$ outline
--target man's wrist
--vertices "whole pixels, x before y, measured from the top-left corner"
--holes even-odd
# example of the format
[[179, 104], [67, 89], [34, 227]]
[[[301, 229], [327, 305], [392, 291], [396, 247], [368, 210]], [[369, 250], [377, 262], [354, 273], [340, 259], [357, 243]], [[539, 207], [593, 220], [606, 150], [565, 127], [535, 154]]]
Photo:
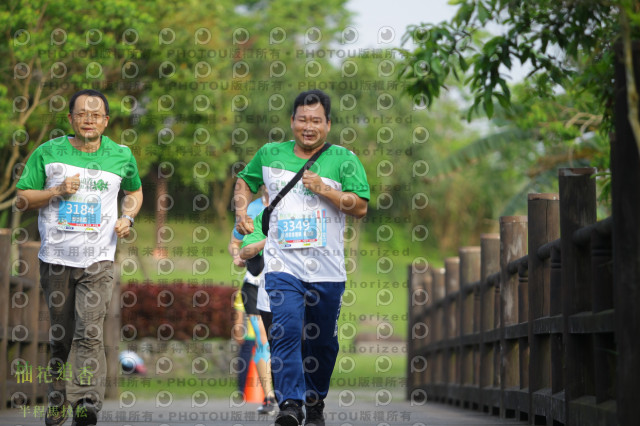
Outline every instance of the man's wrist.
[[331, 192], [333, 188], [329, 185], [323, 183], [321, 186], [321, 189], [319, 194], [322, 195], [327, 196], [327, 194]]
[[61, 185], [57, 185], [59, 186], [54, 186], [49, 188], [50, 193], [51, 191], [52, 197], [53, 197], [64, 194], [63, 193], [63, 190]]
[[134, 225], [134, 218], [132, 216], [125, 214], [124, 214], [120, 217], [129, 220], [130, 224], [130, 227], [133, 227]]

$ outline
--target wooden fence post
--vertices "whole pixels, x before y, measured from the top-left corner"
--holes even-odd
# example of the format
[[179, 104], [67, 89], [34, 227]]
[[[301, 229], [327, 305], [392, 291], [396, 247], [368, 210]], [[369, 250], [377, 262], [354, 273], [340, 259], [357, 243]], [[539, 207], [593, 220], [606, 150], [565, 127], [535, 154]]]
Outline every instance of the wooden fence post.
[[[45, 295], [40, 284], [39, 267], [37, 280], [35, 283], [37, 288], [35, 293], [39, 300], [37, 334], [38, 360], [38, 364], [45, 367], [49, 365], [50, 349], [49, 339], [50, 321], [50, 315], [47, 301], [45, 299]], [[46, 404], [48, 401], [48, 383], [44, 380], [43, 380], [37, 384], [37, 399]], [[35, 264], [39, 266], [39, 262]]]
[[495, 364], [496, 355], [500, 352], [500, 340], [495, 328], [495, 309], [496, 289], [493, 283], [499, 280], [489, 280], [491, 275], [499, 274], [500, 268], [500, 236], [497, 232], [490, 234], [482, 234], [480, 239], [481, 253], [481, 273], [480, 302], [481, 306], [480, 319], [480, 340], [481, 344], [480, 363], [480, 388], [484, 394], [480, 409], [491, 414], [500, 405], [499, 390], [499, 384], [495, 378], [500, 376], [496, 375]]
[[[38, 251], [41, 243], [29, 241], [19, 245], [20, 261], [18, 268], [18, 276], [23, 277], [22, 292], [21, 298], [25, 299], [24, 303], [18, 302], [22, 320], [20, 328], [14, 327], [16, 337], [22, 342], [21, 346], [20, 357], [36, 372], [39, 365], [38, 352], [38, 341], [39, 335], [38, 326], [38, 322], [40, 295]], [[35, 405], [37, 401], [37, 392], [38, 384], [36, 376], [34, 375], [31, 382], [23, 388], [31, 404]]]
[[118, 378], [120, 374], [119, 348], [121, 325], [120, 312], [121, 314], [120, 285], [120, 269], [119, 264], [114, 264], [115, 270], [114, 277], [115, 275], [112, 297], [108, 308], [103, 327], [104, 337], [105, 352], [107, 364], [107, 371], [105, 395], [105, 399], [116, 399], [118, 396]]
[[409, 319], [408, 323], [407, 378], [407, 399], [412, 400], [425, 399], [425, 394], [421, 391], [417, 392], [416, 388], [423, 388], [428, 386], [431, 382], [429, 375], [431, 371], [431, 365], [424, 365], [432, 362], [431, 353], [424, 353], [424, 349], [429, 341], [431, 314], [427, 309], [427, 304], [429, 300], [429, 296], [431, 275], [427, 264], [421, 263], [419, 269], [417, 263], [409, 264], [408, 271], [409, 283], [408, 305]]
[[424, 347], [431, 341], [430, 332], [431, 327], [430, 322], [431, 313], [426, 311], [430, 304], [431, 290], [431, 283], [432, 277], [428, 265], [421, 264], [419, 268], [416, 264], [411, 264], [411, 291], [409, 295], [410, 311], [413, 318], [409, 332], [414, 348]]
[[[564, 352], [563, 335], [562, 312], [562, 275], [561, 250], [558, 246], [551, 249], [550, 262], [550, 317], [560, 319], [553, 328], [551, 335], [551, 394], [560, 396], [560, 394], [564, 388]], [[552, 406], [562, 405], [562, 408], [554, 409], [552, 407], [552, 412], [561, 413], [565, 413], [564, 400], [560, 401], [552, 398]], [[553, 418], [564, 423], [565, 420], [564, 415]]]
[[[412, 328], [411, 335], [412, 340], [417, 339], [423, 347], [429, 345], [434, 341], [432, 336], [434, 319], [435, 314], [431, 298], [432, 297], [433, 287], [431, 269], [428, 265], [421, 265], [420, 269], [418, 272], [422, 280], [422, 287], [417, 290], [412, 296], [411, 303], [423, 312], [423, 322], [418, 324], [414, 324]], [[421, 382], [430, 385], [434, 383], [433, 366], [435, 363], [435, 352], [429, 351], [425, 356], [426, 367], [421, 375]], [[412, 364], [416, 369], [420, 369], [423, 361], [419, 359]]]
[[529, 416], [531, 408], [529, 402], [530, 395], [529, 388], [529, 369], [530, 351], [528, 331], [528, 312], [529, 308], [528, 281], [528, 262], [520, 262], [517, 269], [518, 289], [518, 324], [525, 325], [524, 330], [518, 339], [519, 359], [518, 386], [520, 390], [517, 407], [518, 405], [517, 413], [519, 413], [519, 420], [526, 420]]
[[[430, 331], [433, 341], [439, 342], [445, 339], [445, 335], [444, 331], [446, 320], [444, 314], [443, 306], [445, 295], [445, 268], [431, 269], [432, 275], [432, 286], [431, 305], [435, 311], [434, 325]], [[433, 383], [440, 385], [446, 383], [445, 359], [444, 351], [441, 349], [436, 352], [435, 364], [431, 367], [433, 376]]]
[[576, 245], [573, 240], [573, 235], [579, 228], [596, 223], [596, 200], [594, 168], [566, 168], [559, 171], [560, 207], [560, 223], [561, 235], [563, 319], [565, 354], [565, 420], [568, 425], [575, 424], [571, 417], [570, 405], [571, 401], [585, 394], [594, 395], [593, 370], [593, 356], [591, 336], [571, 333], [570, 324], [570, 317], [575, 314], [592, 310], [590, 266], [590, 248]]
[[[611, 234], [604, 235], [594, 229], [591, 234], [591, 250], [593, 286], [592, 285], [593, 313], [598, 313], [613, 310], [613, 291], [612, 243]], [[616, 399], [616, 352], [615, 333], [596, 333], [594, 337], [595, 387], [596, 404]]]
[[528, 208], [529, 226], [528, 241], [529, 263], [528, 267], [529, 283], [529, 297], [528, 326], [530, 353], [529, 365], [530, 415], [532, 424], [536, 424], [536, 416], [544, 417], [546, 423], [552, 422], [546, 415], [550, 411], [551, 373], [551, 334], [545, 331], [542, 327], [536, 328], [536, 320], [550, 316], [550, 259], [541, 259], [538, 255], [538, 249], [545, 244], [555, 240], [559, 237], [559, 194], [528, 194]]
[[[635, 424], [640, 416], [640, 406], [637, 399], [637, 386], [640, 373], [640, 199], [638, 195], [640, 186], [640, 153], [628, 119], [629, 112], [627, 96], [626, 70], [620, 49], [616, 49], [615, 74], [615, 107], [613, 116], [615, 128], [615, 136], [611, 142], [611, 163], [612, 179], [611, 183], [613, 228], [613, 270], [615, 293], [616, 339], [618, 357], [617, 372], [617, 403], [618, 423], [622, 425]], [[632, 47], [634, 78], [636, 87], [640, 87], [640, 42], [634, 40]]]
[[[459, 338], [459, 326], [458, 321], [459, 315], [457, 299], [459, 288], [459, 257], [451, 257], [445, 259], [445, 299], [444, 303], [446, 340], [454, 341]], [[457, 367], [457, 363], [459, 358], [458, 352], [450, 347], [444, 352], [447, 376], [445, 381], [449, 386], [460, 383]], [[454, 398], [450, 398], [452, 403]]]
[[500, 234], [501, 244], [500, 265], [501, 269], [500, 290], [500, 303], [501, 353], [500, 357], [501, 361], [500, 369], [501, 381], [501, 417], [514, 417], [519, 397], [514, 391], [519, 391], [520, 366], [520, 352], [519, 337], [507, 333], [507, 329], [512, 330], [511, 326], [518, 324], [518, 280], [517, 275], [510, 274], [508, 270], [509, 263], [526, 255], [527, 216], [502, 216], [500, 220]]
[[460, 330], [460, 340], [458, 350], [459, 356], [459, 370], [460, 384], [464, 387], [462, 395], [464, 400], [463, 405], [467, 409], [470, 402], [477, 406], [479, 402], [477, 389], [472, 389], [478, 384], [474, 382], [474, 359], [477, 355], [475, 345], [470, 344], [469, 340], [474, 333], [474, 325], [475, 291], [473, 286], [480, 278], [480, 247], [463, 247], [459, 249], [460, 269], [460, 288], [458, 301], [460, 314], [459, 318]]
[[8, 365], [9, 315], [10, 281], [11, 266], [10, 264], [11, 238], [11, 233], [10, 229], [0, 229], [0, 259], [4, 259], [0, 263], [0, 410], [5, 408], [8, 398], [7, 382], [10, 379]]

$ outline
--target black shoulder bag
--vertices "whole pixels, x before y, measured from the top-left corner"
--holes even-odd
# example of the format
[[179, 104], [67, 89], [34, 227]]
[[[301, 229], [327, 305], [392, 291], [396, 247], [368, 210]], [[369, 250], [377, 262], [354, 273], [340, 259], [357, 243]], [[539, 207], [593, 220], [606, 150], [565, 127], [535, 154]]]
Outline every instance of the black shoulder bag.
[[[325, 143], [322, 148], [313, 155], [279, 193], [263, 211], [262, 222], [262, 231], [266, 238], [269, 232], [270, 218], [272, 212], [280, 201], [295, 185], [301, 178], [305, 171], [309, 169], [321, 155], [324, 152], [332, 145], [328, 143]], [[246, 261], [247, 270], [253, 275], [256, 276], [260, 274], [264, 267], [264, 260], [263, 255], [259, 254]]]

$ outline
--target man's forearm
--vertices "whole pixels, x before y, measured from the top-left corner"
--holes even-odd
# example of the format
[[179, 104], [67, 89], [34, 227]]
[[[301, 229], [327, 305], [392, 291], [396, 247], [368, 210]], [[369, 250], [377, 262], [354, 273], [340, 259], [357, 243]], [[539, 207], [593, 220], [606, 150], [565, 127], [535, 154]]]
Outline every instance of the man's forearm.
[[366, 215], [368, 208], [368, 204], [366, 200], [351, 192], [344, 192], [333, 188], [328, 185], [326, 185], [323, 191], [318, 192], [318, 194], [328, 200], [337, 208], [344, 213], [359, 219]]
[[244, 247], [242, 247], [239, 253], [239, 257], [244, 260], [250, 259], [257, 255], [262, 249], [263, 251], [266, 241], [267, 240], [262, 240], [262, 241], [250, 244]]
[[234, 193], [234, 205], [236, 213], [236, 216], [240, 216], [242, 217], [246, 216], [248, 206], [251, 201], [252, 197], [252, 193], [250, 188], [246, 182], [242, 179], [238, 178], [235, 186]]
[[122, 215], [126, 215], [135, 218], [139, 212], [142, 206], [143, 201], [143, 197], [142, 186], [138, 190], [130, 192], [125, 191], [125, 196], [122, 201], [121, 210]]
[[16, 209], [24, 211], [25, 210], [38, 209], [47, 205], [53, 197], [62, 195], [60, 188], [56, 186], [42, 190], [35, 190], [31, 189], [27, 190], [18, 190], [15, 202]]
[[238, 239], [233, 235], [233, 231], [231, 237], [229, 244], [228, 245], [228, 250], [229, 254], [233, 257], [237, 255], [239, 253], [242, 242], [243, 241]]

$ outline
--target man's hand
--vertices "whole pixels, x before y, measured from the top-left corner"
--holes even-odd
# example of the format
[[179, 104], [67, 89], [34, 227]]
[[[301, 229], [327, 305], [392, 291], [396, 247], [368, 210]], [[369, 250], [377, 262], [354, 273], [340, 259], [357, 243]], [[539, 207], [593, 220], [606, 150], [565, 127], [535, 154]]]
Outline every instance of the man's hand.
[[361, 198], [354, 193], [341, 191], [334, 188], [324, 183], [319, 175], [308, 170], [303, 173], [302, 181], [305, 187], [314, 193], [323, 197], [333, 204], [335, 207], [344, 213], [357, 218], [361, 218], [365, 216], [367, 211], [367, 200]]
[[308, 170], [304, 172], [302, 178], [302, 182], [305, 187], [311, 191], [315, 193], [320, 195], [324, 193], [329, 187], [323, 182], [321, 177], [317, 174]]
[[237, 218], [236, 229], [240, 234], [245, 235], [251, 234], [254, 230], [254, 225], [253, 221], [250, 216], [246, 215], [238, 215]]
[[80, 184], [80, 175], [78, 172], [76, 175], [66, 178], [63, 183], [58, 186], [58, 191], [59, 195], [65, 196], [69, 195], [74, 194], [78, 191]]
[[131, 223], [128, 219], [120, 217], [116, 222], [115, 227], [115, 231], [116, 235], [120, 238], [124, 238], [129, 236]]
[[241, 258], [237, 255], [233, 257], [233, 262], [235, 266], [240, 267], [244, 267], [246, 266], [246, 262]]
[[46, 189], [42, 190], [29, 189], [23, 190], [18, 189], [15, 201], [15, 206], [17, 209], [22, 211], [41, 208], [47, 205], [55, 197], [65, 197], [74, 194], [78, 191], [80, 184], [80, 175], [78, 172], [76, 175], [68, 177], [59, 185], [50, 187]]

